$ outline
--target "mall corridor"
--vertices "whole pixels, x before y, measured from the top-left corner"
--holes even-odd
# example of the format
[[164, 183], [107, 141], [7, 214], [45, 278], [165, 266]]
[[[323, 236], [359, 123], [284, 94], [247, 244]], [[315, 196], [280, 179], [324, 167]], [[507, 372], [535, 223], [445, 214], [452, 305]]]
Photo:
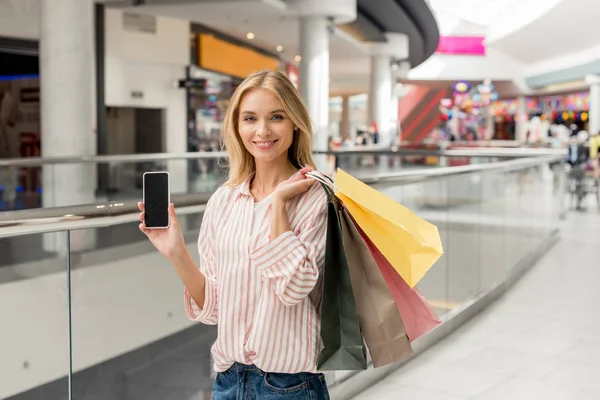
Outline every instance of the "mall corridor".
[[304, 399], [329, 390], [332, 400], [600, 400], [600, 391], [600, 157], [600, 40], [594, 31], [600, 12], [599, 0], [0, 0], [0, 400], [209, 400], [226, 372], [264, 376], [251, 384], [232, 375], [221, 385], [242, 400]]
[[561, 230], [561, 239], [550, 252], [546, 255], [505, 294], [476, 317], [452, 334], [367, 391], [354, 398], [362, 400], [377, 400], [400, 399], [423, 400], [590, 400], [600, 399], [600, 347], [598, 309], [600, 301], [600, 278], [598, 238], [600, 234], [600, 216], [595, 207], [586, 213], [570, 213]]

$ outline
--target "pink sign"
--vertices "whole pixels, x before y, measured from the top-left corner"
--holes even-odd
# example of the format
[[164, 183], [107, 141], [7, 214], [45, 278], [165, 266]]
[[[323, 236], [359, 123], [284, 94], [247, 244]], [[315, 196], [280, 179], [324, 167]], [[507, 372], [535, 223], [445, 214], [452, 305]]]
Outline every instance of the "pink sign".
[[457, 55], [485, 55], [485, 37], [469, 36], [440, 36], [439, 44], [436, 53], [440, 54]]

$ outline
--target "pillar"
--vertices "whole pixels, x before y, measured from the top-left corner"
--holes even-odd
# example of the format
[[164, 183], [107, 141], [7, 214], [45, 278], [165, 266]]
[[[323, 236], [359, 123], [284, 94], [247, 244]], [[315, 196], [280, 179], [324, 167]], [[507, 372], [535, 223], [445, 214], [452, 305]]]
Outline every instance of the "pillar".
[[328, 141], [329, 97], [329, 44], [330, 24], [341, 24], [351, 22], [356, 18], [357, 8], [356, 0], [288, 0], [290, 11], [299, 17], [300, 27], [300, 91], [307, 107], [314, 126], [313, 149], [321, 151], [326, 150]]
[[371, 57], [371, 69], [369, 99], [369, 120], [371, 124], [376, 123], [380, 138], [379, 145], [389, 146], [392, 134], [391, 129], [391, 116], [392, 110], [391, 103], [393, 94], [392, 83], [392, 58], [388, 55], [376, 55]]
[[410, 64], [407, 60], [394, 65], [393, 69], [393, 83], [390, 115], [391, 127], [391, 133], [390, 142], [392, 146], [400, 146], [401, 124], [399, 117], [399, 110], [400, 102], [399, 102], [402, 91], [402, 83], [397, 82], [400, 80], [407, 79], [410, 68]]
[[[41, 152], [43, 157], [76, 156], [94, 155], [96, 140], [94, 125], [94, 64], [93, 37], [94, 33], [93, 12], [93, 2], [86, 0], [40, 0], [40, 62]], [[42, 207], [55, 207], [95, 203], [95, 166], [91, 164], [49, 165], [43, 168]], [[65, 247], [64, 235], [49, 235], [43, 239], [46, 250], [62, 251]], [[73, 232], [72, 241], [75, 249], [88, 247], [93, 236], [83, 231]]]
[[389, 147], [395, 142], [394, 138], [397, 133], [397, 125], [398, 115], [395, 85], [396, 81], [395, 72], [392, 68], [393, 61], [397, 59], [402, 60], [408, 58], [408, 36], [404, 34], [394, 33], [385, 33], [387, 42], [383, 43], [378, 43], [371, 46], [371, 65], [369, 99], [369, 120], [371, 123], [376, 122], [380, 138], [379, 144], [384, 147]]
[[342, 141], [344, 141], [351, 136], [350, 127], [350, 105], [349, 96], [342, 96], [342, 109], [340, 127], [340, 136]]
[[328, 22], [325, 17], [317, 16], [302, 16], [300, 20], [300, 54], [301, 58], [300, 67], [300, 91], [305, 101], [314, 126], [313, 148], [320, 151], [327, 150], [328, 136], [328, 122], [329, 112], [328, 108], [329, 90], [329, 43]]
[[600, 76], [594, 75], [586, 76], [586, 81], [590, 86], [589, 116], [589, 124], [588, 131], [591, 135], [596, 134], [600, 132]]
[[527, 143], [527, 128], [528, 120], [527, 110], [526, 97], [521, 96], [517, 98], [518, 103], [516, 117], [517, 117], [515, 125], [515, 140], [516, 140], [522, 143]]

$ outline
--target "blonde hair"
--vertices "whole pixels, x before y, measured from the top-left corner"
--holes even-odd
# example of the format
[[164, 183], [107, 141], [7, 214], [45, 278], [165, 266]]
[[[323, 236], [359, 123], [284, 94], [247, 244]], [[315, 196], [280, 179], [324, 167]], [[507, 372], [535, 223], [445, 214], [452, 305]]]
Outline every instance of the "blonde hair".
[[310, 117], [300, 95], [288, 78], [282, 72], [263, 70], [249, 75], [236, 89], [232, 96], [223, 120], [222, 137], [222, 145], [228, 154], [229, 177], [225, 185], [232, 186], [238, 185], [255, 172], [255, 163], [254, 158], [244, 145], [238, 131], [240, 104], [245, 94], [251, 90], [259, 88], [263, 88], [272, 92], [282, 104], [284, 110], [297, 129], [294, 133], [293, 141], [288, 151], [288, 159], [297, 169], [306, 166], [315, 167], [312, 157], [312, 133]]

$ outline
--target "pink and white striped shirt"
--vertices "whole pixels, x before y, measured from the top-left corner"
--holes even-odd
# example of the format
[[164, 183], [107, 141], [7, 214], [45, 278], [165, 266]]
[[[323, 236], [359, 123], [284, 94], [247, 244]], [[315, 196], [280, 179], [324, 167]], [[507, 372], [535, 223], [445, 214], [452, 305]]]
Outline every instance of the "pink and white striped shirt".
[[218, 337], [211, 349], [217, 373], [225, 371], [234, 363], [253, 364], [264, 371], [287, 373], [316, 372], [317, 360], [321, 346], [319, 309], [321, 297], [319, 291], [314, 290], [324, 265], [327, 223], [327, 199], [323, 188], [316, 182], [308, 191], [287, 202], [287, 212], [292, 230], [270, 241], [270, 206], [262, 221], [253, 221], [255, 203], [249, 189], [249, 180], [235, 187], [221, 187], [212, 196], [206, 206], [199, 236], [200, 270], [207, 279], [205, 305], [201, 310], [185, 289], [185, 310], [190, 319], [208, 324], [218, 324]]

